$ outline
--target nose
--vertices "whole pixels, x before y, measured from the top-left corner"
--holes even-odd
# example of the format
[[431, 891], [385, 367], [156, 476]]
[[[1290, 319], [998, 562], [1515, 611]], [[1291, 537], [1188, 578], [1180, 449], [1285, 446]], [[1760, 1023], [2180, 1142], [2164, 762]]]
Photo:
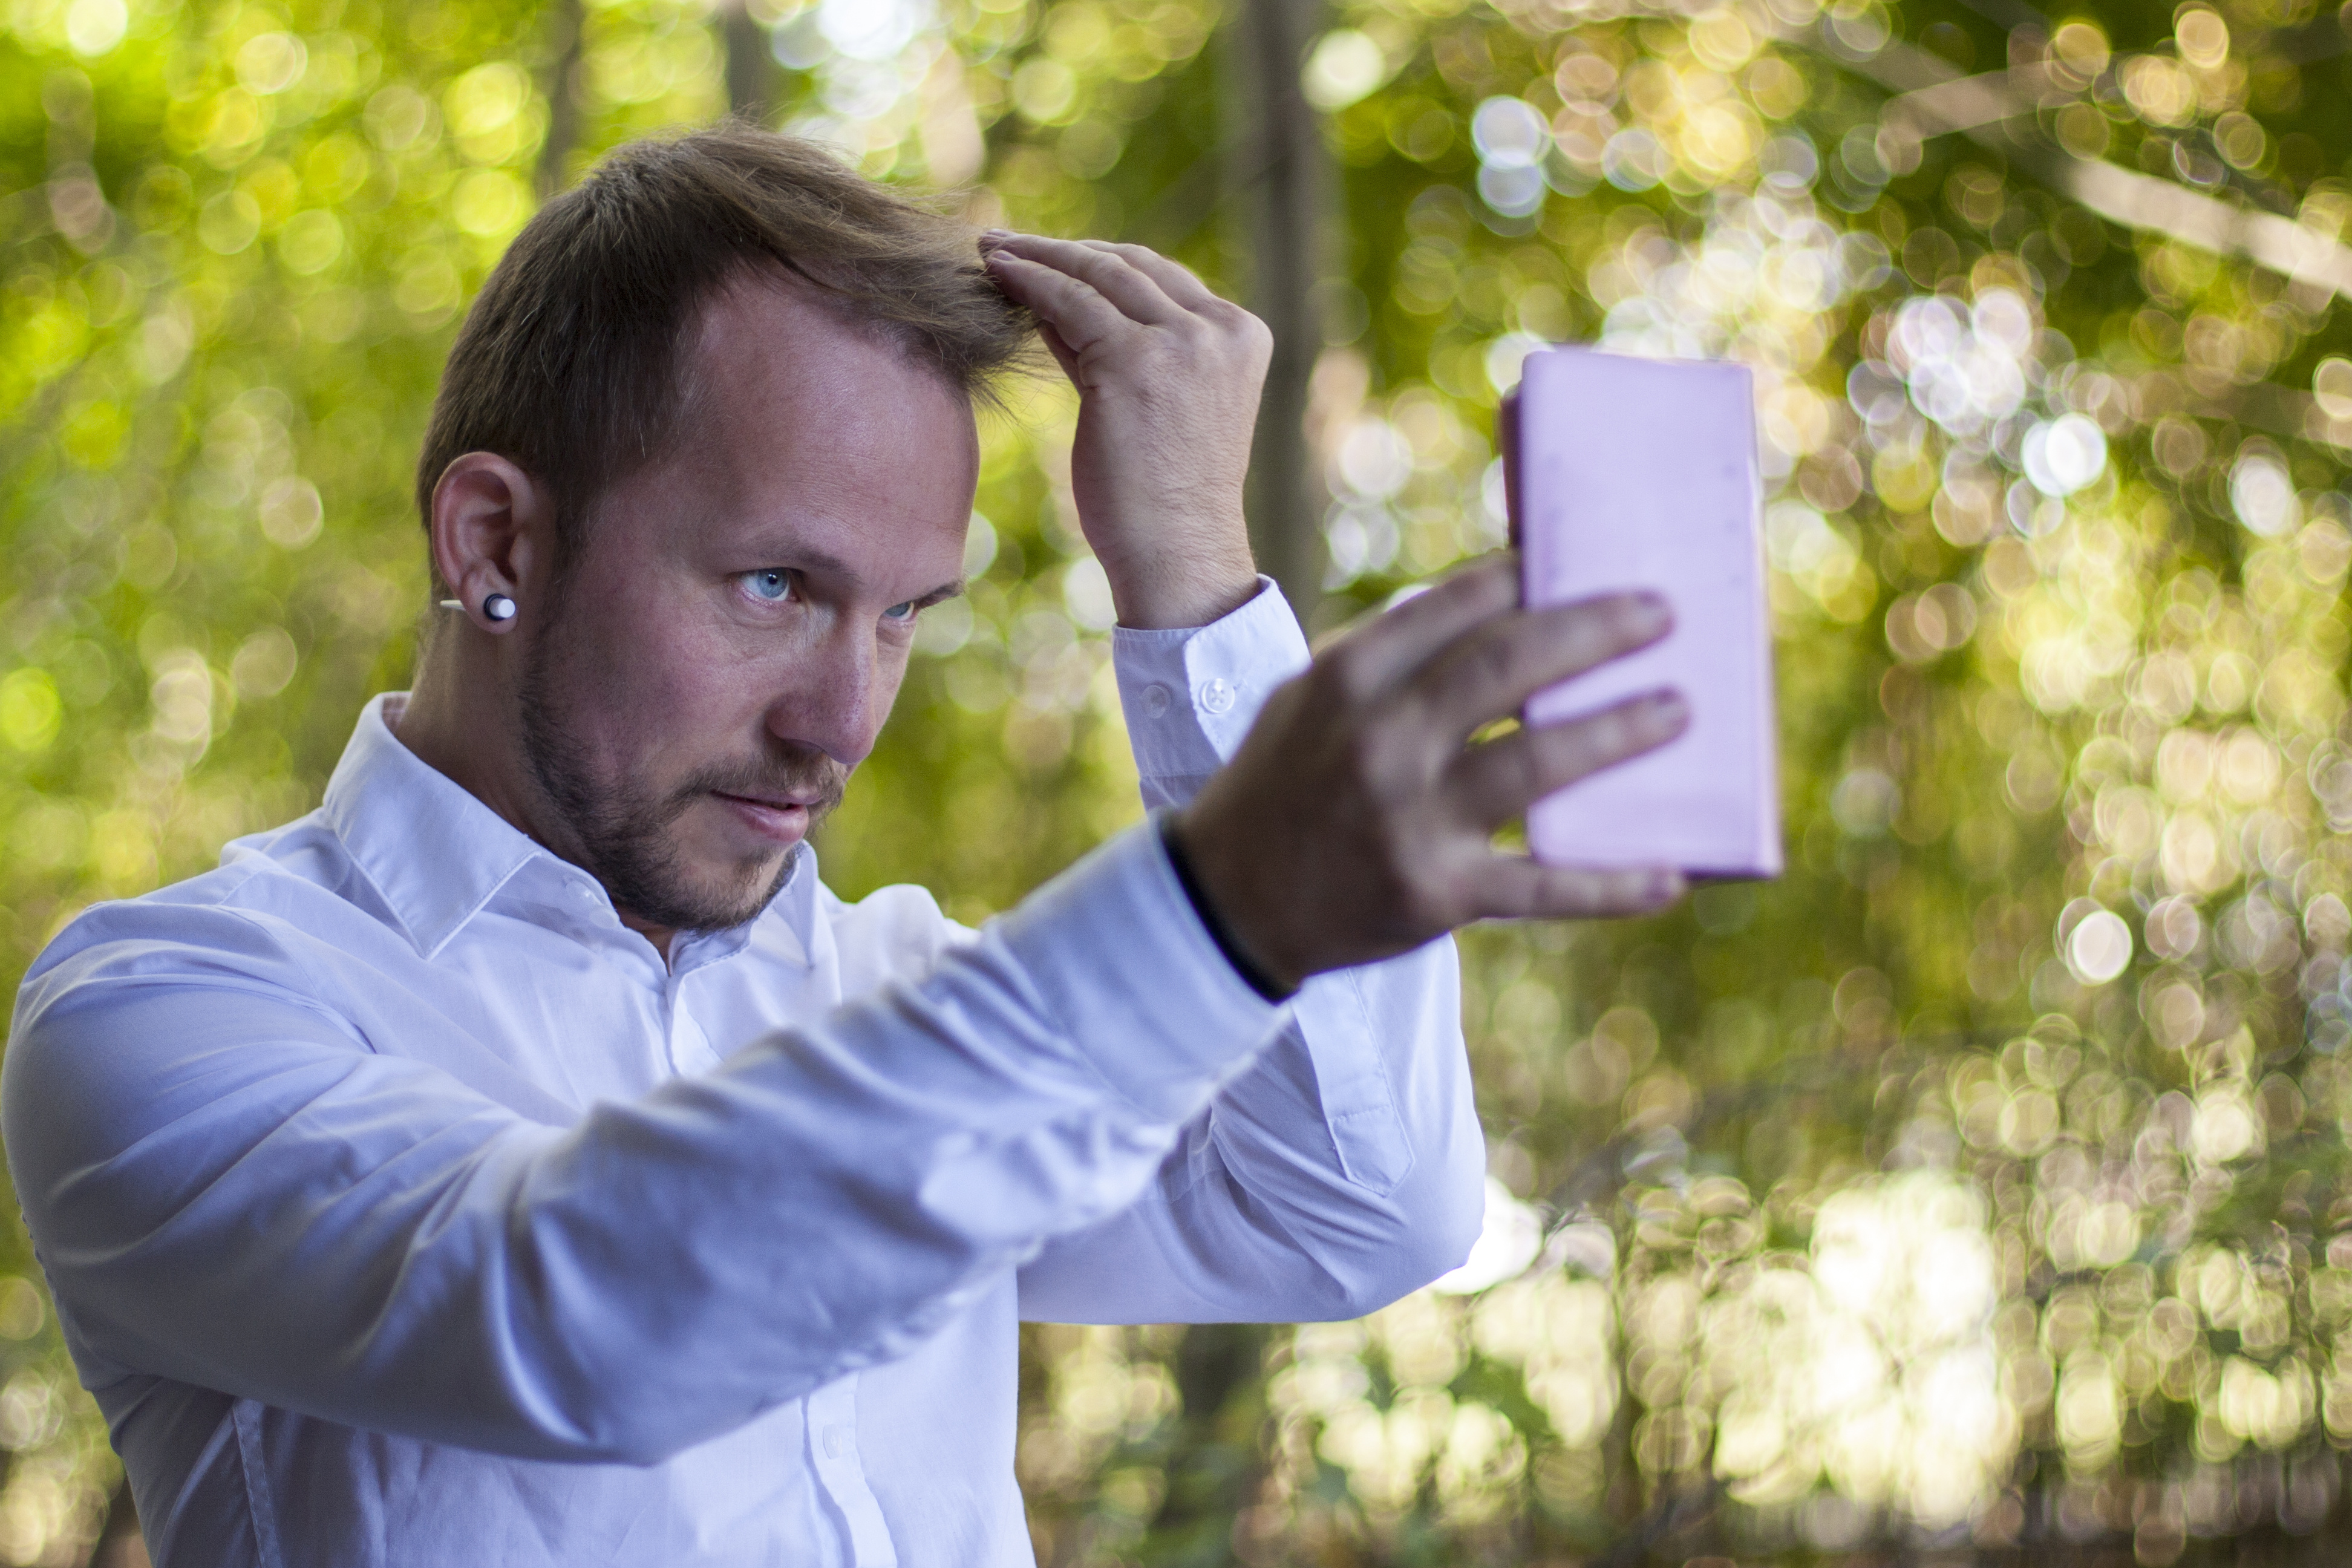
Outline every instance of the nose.
[[848, 616], [840, 616], [822, 638], [803, 645], [781, 671], [780, 688], [768, 708], [767, 728], [777, 739], [820, 750], [845, 769], [854, 767], [872, 751], [888, 710], [890, 693], [884, 689], [885, 671], [873, 637]]

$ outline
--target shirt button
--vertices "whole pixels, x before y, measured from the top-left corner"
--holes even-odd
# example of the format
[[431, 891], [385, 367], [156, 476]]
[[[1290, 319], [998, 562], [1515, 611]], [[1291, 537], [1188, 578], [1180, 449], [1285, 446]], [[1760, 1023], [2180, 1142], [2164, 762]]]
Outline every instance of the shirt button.
[[826, 1458], [839, 1459], [848, 1453], [851, 1447], [852, 1433], [848, 1426], [837, 1424], [826, 1426], [822, 1435], [822, 1446]]
[[1168, 711], [1172, 700], [1172, 695], [1165, 686], [1156, 683], [1145, 687], [1141, 693], [1141, 705], [1147, 717], [1155, 720], [1161, 718]]
[[1236, 699], [1236, 693], [1233, 686], [1222, 678], [1213, 678], [1201, 686], [1198, 695], [1198, 704], [1202, 710], [1213, 715], [1222, 715], [1232, 709]]

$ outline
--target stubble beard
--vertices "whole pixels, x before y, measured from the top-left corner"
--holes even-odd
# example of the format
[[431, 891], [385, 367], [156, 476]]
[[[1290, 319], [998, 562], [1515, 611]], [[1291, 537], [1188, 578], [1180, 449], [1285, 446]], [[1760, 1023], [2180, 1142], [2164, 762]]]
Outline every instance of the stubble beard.
[[811, 747], [799, 758], [774, 757], [765, 764], [718, 764], [699, 772], [663, 795], [635, 776], [608, 777], [564, 721], [566, 710], [553, 679], [555, 627], [548, 626], [536, 643], [518, 691], [524, 757], [535, 782], [569, 829], [583, 867], [603, 883], [618, 909], [649, 924], [680, 931], [711, 931], [740, 925], [760, 914], [780, 893], [798, 864], [805, 839], [772, 863], [766, 856], [747, 857], [716, 877], [697, 874], [674, 842], [673, 828], [688, 811], [715, 792], [761, 797], [820, 789], [822, 796], [808, 806], [809, 833], [840, 802], [845, 784], [845, 771]]

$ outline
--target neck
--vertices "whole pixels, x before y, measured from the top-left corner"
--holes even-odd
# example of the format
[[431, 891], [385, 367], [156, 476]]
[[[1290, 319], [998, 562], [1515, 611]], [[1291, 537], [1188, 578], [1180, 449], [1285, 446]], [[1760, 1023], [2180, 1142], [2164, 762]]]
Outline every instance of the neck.
[[412, 752], [479, 799], [510, 826], [543, 845], [550, 843], [529, 807], [528, 766], [512, 718], [500, 710], [499, 673], [488, 659], [462, 646], [468, 638], [446, 626], [428, 639], [420, 658], [411, 692], [393, 726], [395, 735]]
[[[556, 823], [541, 821], [544, 808], [534, 787], [517, 724], [503, 700], [504, 687], [489, 649], [467, 646], [483, 639], [466, 637], [460, 628], [442, 627], [422, 652], [409, 700], [396, 715], [386, 714], [394, 734], [412, 752], [477, 797], [517, 830], [570, 863], [583, 865], [580, 858]], [[645, 938], [667, 963], [677, 931], [645, 921], [616, 905], [617, 919]]]

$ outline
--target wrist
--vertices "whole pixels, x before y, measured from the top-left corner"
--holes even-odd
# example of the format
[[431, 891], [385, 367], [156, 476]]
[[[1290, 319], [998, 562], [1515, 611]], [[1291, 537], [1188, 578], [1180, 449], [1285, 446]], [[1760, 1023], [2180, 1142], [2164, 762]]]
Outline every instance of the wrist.
[[1196, 556], [1154, 563], [1103, 563], [1119, 625], [1135, 630], [1187, 629], [1211, 625], [1249, 603], [1259, 591], [1259, 577], [1245, 547], [1236, 555], [1213, 560]]
[[1263, 998], [1277, 1005], [1297, 994], [1306, 976], [1291, 973], [1268, 957], [1233, 926], [1226, 913], [1232, 902], [1211, 890], [1185, 837], [1181, 812], [1165, 810], [1156, 818], [1156, 827], [1170, 865], [1200, 921], [1217, 948], [1240, 978]]

